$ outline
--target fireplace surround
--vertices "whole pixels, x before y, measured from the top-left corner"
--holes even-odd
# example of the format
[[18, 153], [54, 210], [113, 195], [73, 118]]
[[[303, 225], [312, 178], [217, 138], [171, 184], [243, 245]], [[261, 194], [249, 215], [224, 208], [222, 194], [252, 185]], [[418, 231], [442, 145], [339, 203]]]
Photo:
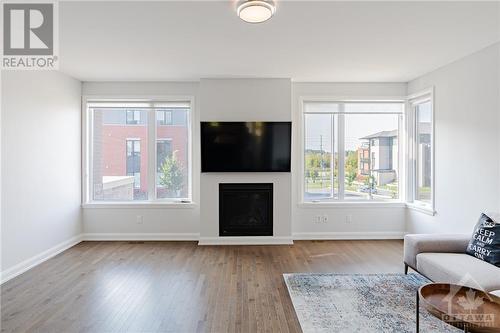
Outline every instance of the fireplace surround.
[[273, 236], [273, 183], [219, 183], [219, 236]]

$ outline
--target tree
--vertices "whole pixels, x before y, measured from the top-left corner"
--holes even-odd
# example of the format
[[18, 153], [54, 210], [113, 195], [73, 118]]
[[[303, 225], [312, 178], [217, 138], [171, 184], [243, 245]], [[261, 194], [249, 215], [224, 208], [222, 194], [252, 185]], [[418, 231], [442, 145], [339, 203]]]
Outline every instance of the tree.
[[307, 150], [305, 156], [305, 175], [306, 179], [312, 181], [312, 183], [316, 183], [316, 181], [323, 181], [325, 176], [331, 171], [331, 160], [332, 156], [330, 152], [311, 150]]
[[372, 175], [370, 175], [370, 176], [366, 178], [364, 184], [369, 187], [369, 189], [373, 192], [375, 188], [376, 184], [376, 180], [374, 176]]
[[356, 151], [348, 151], [347, 154], [345, 163], [346, 167], [346, 179], [349, 186], [352, 186], [353, 183], [356, 178], [358, 169], [358, 155]]
[[181, 163], [177, 158], [177, 151], [174, 151], [171, 155], [166, 157], [160, 168], [159, 183], [163, 186], [168, 190], [176, 194], [181, 191], [184, 185], [183, 176], [183, 167]]
[[358, 155], [356, 151], [347, 151], [346, 162], [345, 161], [347, 171], [350, 172], [352, 171], [357, 172], [358, 166]]
[[346, 181], [347, 179], [347, 184], [350, 186], [352, 186], [354, 181], [356, 178], [357, 174], [356, 172], [348, 171], [347, 174]]

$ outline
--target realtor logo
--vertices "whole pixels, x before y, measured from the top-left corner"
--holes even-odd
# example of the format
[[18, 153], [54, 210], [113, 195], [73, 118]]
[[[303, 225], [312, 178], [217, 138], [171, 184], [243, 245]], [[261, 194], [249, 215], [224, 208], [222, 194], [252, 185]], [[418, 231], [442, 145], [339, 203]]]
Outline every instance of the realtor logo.
[[56, 49], [56, 34], [57, 30], [56, 23], [57, 4], [54, 2], [37, 2], [31, 3], [9, 2], [3, 4], [2, 8], [3, 14], [3, 50], [2, 69], [56, 69], [57, 60]]

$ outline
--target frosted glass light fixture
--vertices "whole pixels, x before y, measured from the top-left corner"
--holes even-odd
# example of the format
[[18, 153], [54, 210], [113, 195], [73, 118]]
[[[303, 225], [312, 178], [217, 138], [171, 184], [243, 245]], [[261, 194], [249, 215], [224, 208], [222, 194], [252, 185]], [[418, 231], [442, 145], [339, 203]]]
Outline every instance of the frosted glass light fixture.
[[271, 18], [274, 14], [276, 9], [274, 2], [270, 1], [254, 0], [247, 0], [240, 3], [237, 8], [237, 14], [240, 18], [246, 22], [251, 23], [260, 23], [266, 21]]

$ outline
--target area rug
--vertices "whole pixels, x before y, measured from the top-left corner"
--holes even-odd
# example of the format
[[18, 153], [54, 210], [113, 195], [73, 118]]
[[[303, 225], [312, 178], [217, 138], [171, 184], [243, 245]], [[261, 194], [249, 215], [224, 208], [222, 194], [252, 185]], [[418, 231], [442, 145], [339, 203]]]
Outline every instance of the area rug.
[[[403, 332], [414, 333], [416, 329], [415, 314], [416, 292], [419, 286], [429, 282], [426, 278], [416, 274], [374, 274], [362, 275], [324, 274], [283, 274], [289, 292], [302, 329], [304, 333], [315, 332]], [[432, 332], [455, 333], [461, 331], [448, 325], [433, 317], [421, 308], [420, 313], [420, 332]]]

